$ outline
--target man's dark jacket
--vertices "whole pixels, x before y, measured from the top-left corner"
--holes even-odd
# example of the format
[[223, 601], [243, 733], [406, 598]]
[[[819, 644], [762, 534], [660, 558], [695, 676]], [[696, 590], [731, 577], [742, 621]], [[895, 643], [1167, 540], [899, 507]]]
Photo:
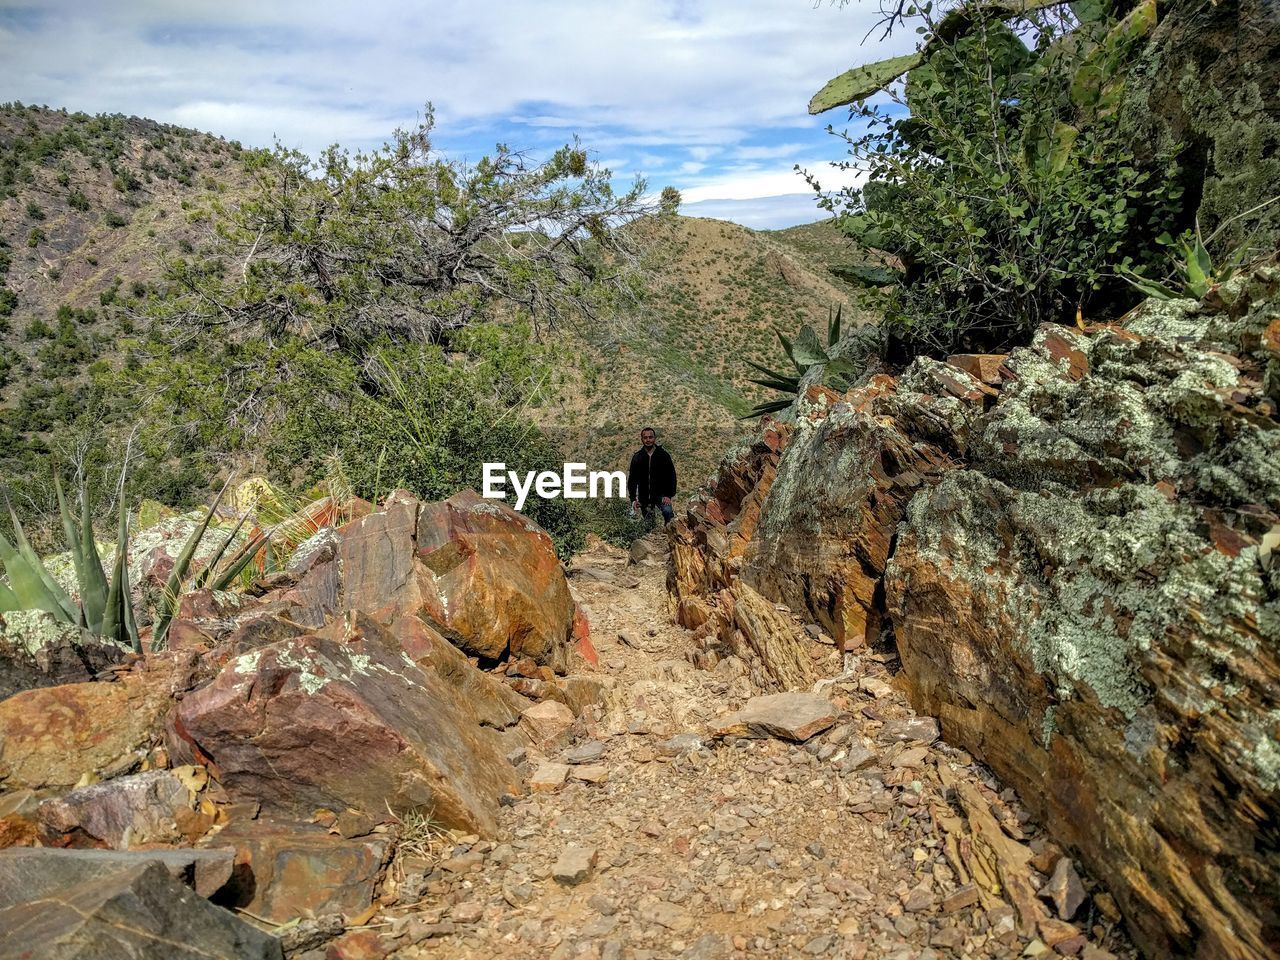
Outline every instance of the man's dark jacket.
[[651, 457], [643, 447], [634, 454], [631, 460], [628, 475], [628, 490], [632, 501], [638, 502], [643, 505], [660, 504], [663, 497], [675, 497], [677, 482], [675, 466], [669, 454], [660, 446], [655, 446]]

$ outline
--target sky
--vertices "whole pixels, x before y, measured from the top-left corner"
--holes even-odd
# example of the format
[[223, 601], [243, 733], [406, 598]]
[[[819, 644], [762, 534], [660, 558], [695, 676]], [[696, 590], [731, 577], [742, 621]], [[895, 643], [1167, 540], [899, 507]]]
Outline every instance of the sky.
[[500, 142], [540, 157], [575, 137], [624, 184], [642, 175], [654, 193], [669, 185], [683, 192], [683, 214], [727, 218], [754, 228], [777, 228], [822, 219], [811, 189], [794, 169], [797, 164], [815, 173], [824, 188], [838, 187], [850, 177], [829, 166], [843, 155], [841, 141], [825, 132], [828, 122], [843, 130], [846, 110], [809, 117], [806, 102], [827, 80], [854, 65], [907, 51], [914, 37], [861, 41], [879, 15], [875, 0], [839, 4], [809, 0], [481, 0], [474, 2], [367, 0], [357, 3], [333, 0], [0, 0], [0, 100], [95, 112], [132, 114], [203, 130], [256, 147], [279, 142], [313, 154], [334, 141], [352, 149], [378, 146], [396, 128], [414, 124], [430, 101], [435, 113], [434, 145], [448, 156], [475, 161]]

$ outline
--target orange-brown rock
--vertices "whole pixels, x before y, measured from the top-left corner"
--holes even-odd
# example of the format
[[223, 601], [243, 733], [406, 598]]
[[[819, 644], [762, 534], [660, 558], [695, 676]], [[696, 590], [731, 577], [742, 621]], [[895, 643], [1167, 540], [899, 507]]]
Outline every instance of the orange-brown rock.
[[[1119, 325], [1086, 328], [1046, 327], [991, 372], [918, 360], [899, 377], [869, 376], [837, 402], [818, 392], [800, 399], [786, 449], [749, 471], [730, 458], [722, 469], [729, 500], [697, 502], [673, 532], [672, 578], [682, 623], [722, 631], [734, 608], [726, 586], [740, 581], [822, 624], [848, 647], [852, 638], [895, 640], [903, 664], [900, 679], [919, 709], [940, 717], [943, 738], [980, 756], [1052, 830], [1069, 855], [1108, 886], [1135, 938], [1150, 956], [1264, 960], [1280, 951], [1280, 712], [1280, 568], [1273, 543], [1280, 521], [1280, 421], [1274, 401], [1280, 368], [1267, 340], [1280, 308], [1280, 270], [1269, 264], [1222, 286], [1203, 301], [1149, 302]], [[729, 531], [723, 517], [750, 502], [758, 505], [746, 536]], [[1017, 896], [1022, 924], [1030, 936], [1040, 902], [1024, 883]]]
[[5, 791], [74, 786], [84, 774], [102, 770], [125, 755], [146, 746], [159, 736], [164, 715], [172, 704], [164, 680], [153, 674], [127, 674], [122, 681], [81, 683], [27, 690], [0, 702], [0, 785]]
[[303, 817], [318, 808], [354, 809], [378, 819], [393, 811], [422, 808], [448, 826], [491, 835], [500, 796], [519, 791], [519, 777], [498, 751], [492, 731], [482, 728], [476, 709], [434, 669], [419, 667], [391, 636], [371, 624], [355, 631], [335, 628], [334, 637], [315, 635], [280, 641], [232, 659], [212, 683], [186, 695], [179, 706], [173, 732], [175, 753], [186, 741], [235, 800], [259, 801], [266, 812]]
[[448, 640], [470, 654], [487, 660], [526, 655], [563, 673], [568, 668], [575, 611], [566, 580], [549, 536], [531, 521], [507, 507], [465, 491], [443, 502], [423, 504], [405, 493], [392, 494], [382, 509], [342, 527], [338, 556], [342, 577], [339, 609], [360, 609], [386, 624], [408, 615], [420, 616]]

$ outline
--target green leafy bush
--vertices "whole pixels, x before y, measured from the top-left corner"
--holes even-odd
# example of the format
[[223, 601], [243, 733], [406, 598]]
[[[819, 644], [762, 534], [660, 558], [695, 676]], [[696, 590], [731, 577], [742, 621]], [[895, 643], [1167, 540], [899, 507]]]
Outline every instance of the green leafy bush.
[[[1160, 255], [1153, 239], [1176, 226], [1182, 212], [1181, 189], [1172, 160], [1141, 168], [1117, 127], [1116, 106], [1125, 86], [1127, 64], [1155, 23], [1155, 0], [1144, 0], [1127, 11], [1104, 4], [972, 4], [942, 8], [929, 2], [906, 8], [904, 20], [917, 23], [925, 38], [918, 53], [858, 69], [833, 80], [814, 100], [814, 112], [852, 101], [851, 117], [862, 130], [842, 133], [850, 158], [839, 165], [863, 172], [866, 185], [824, 198], [854, 241], [897, 258], [902, 270], [865, 279], [875, 285], [891, 283], [885, 318], [891, 347], [905, 355], [1000, 348], [1024, 341], [1039, 323], [1116, 313], [1137, 299], [1118, 271], [1148, 266]], [[887, 88], [891, 106], [868, 105], [864, 99]]]

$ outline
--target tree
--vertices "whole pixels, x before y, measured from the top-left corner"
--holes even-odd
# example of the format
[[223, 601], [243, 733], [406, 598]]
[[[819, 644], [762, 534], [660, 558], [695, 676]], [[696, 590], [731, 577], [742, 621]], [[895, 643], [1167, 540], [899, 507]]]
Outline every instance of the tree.
[[613, 191], [610, 172], [591, 161], [576, 141], [539, 164], [503, 145], [473, 166], [438, 156], [430, 143], [433, 120], [429, 105], [424, 120], [369, 155], [330, 146], [315, 162], [301, 152], [280, 148], [250, 156], [253, 193], [237, 206], [214, 208], [219, 270], [206, 261], [173, 260], [168, 272], [180, 295], [163, 303], [162, 318], [180, 329], [219, 327], [273, 337], [292, 332], [319, 346], [355, 351], [376, 339], [440, 342], [445, 334], [486, 315], [495, 306], [524, 313], [537, 329], [568, 314], [595, 314], [603, 303], [634, 294], [639, 281], [637, 233], [616, 228], [653, 211], [639, 179], [624, 194]]
[[682, 202], [682, 197], [678, 189], [669, 185], [664, 187], [660, 195], [659, 202], [659, 208], [661, 213], [665, 215], [676, 215]]

